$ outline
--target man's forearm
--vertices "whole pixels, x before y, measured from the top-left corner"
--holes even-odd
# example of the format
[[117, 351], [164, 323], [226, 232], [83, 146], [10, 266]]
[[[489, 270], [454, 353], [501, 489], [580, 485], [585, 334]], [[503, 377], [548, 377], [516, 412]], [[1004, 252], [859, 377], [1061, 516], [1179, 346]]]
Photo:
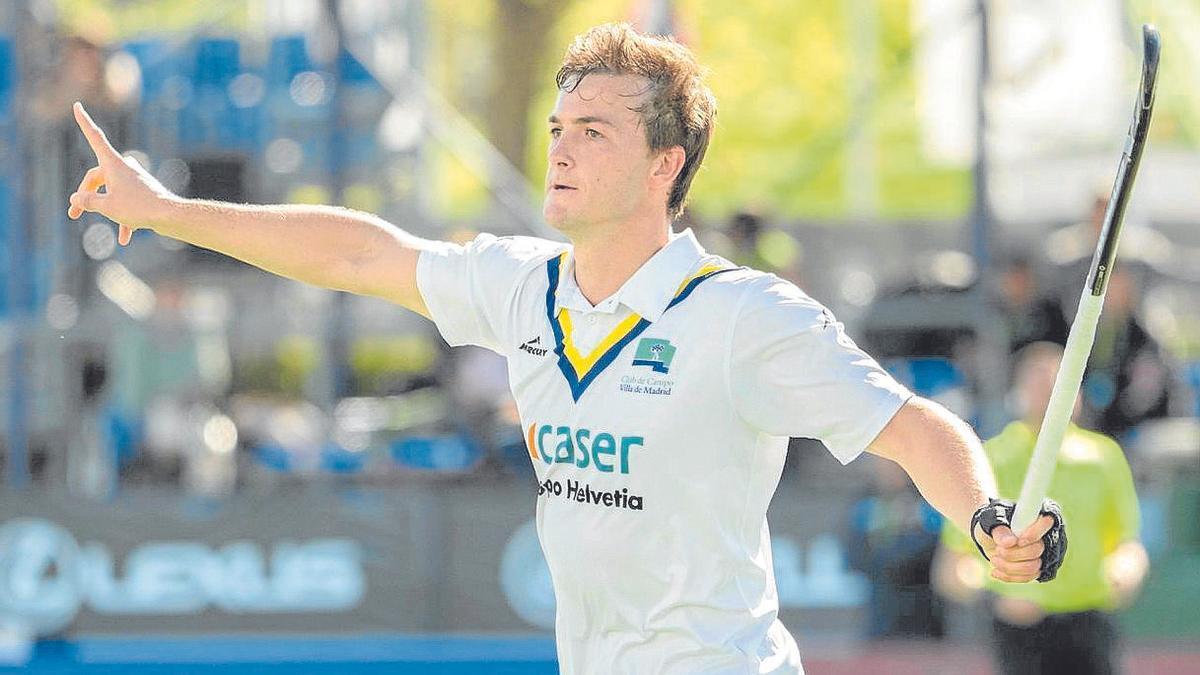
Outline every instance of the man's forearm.
[[987, 503], [989, 497], [997, 497], [994, 476], [978, 438], [967, 424], [940, 405], [915, 396], [901, 410], [870, 447], [871, 452], [895, 461], [902, 466], [922, 495], [931, 505], [965, 532], [976, 509]]
[[390, 226], [376, 216], [339, 207], [312, 205], [247, 205], [192, 199], [173, 199], [166, 202], [150, 228], [159, 234], [222, 253], [278, 275], [326, 288], [355, 291], [353, 270], [357, 261], [367, 256], [385, 233], [412, 239], [414, 247], [419, 240]]

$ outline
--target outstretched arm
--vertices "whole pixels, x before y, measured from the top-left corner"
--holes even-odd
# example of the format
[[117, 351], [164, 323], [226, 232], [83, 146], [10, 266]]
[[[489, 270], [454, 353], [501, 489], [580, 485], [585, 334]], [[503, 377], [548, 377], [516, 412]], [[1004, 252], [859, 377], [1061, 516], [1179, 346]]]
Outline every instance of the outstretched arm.
[[[900, 410], [869, 446], [869, 452], [899, 463], [928, 502], [965, 532], [976, 510], [998, 494], [994, 477], [979, 440], [967, 424], [937, 403], [914, 396]], [[1042, 537], [1054, 523], [1050, 517], [1042, 516], [1018, 537], [1006, 526], [997, 526], [991, 538], [976, 528], [976, 536], [993, 564], [992, 576], [1003, 581], [1027, 582], [1038, 577], [1041, 565]]]
[[118, 242], [127, 246], [134, 230], [145, 229], [233, 257], [281, 276], [322, 287], [383, 298], [428, 317], [428, 311], [416, 286], [416, 264], [420, 251], [434, 243], [414, 236], [373, 215], [339, 207], [298, 205], [245, 205], [181, 198], [168, 190], [133, 159], [121, 156], [79, 103], [74, 104], [74, 115], [95, 155], [98, 164], [85, 174], [76, 192], [70, 196], [69, 218], [77, 219], [85, 212], [97, 212], [119, 224]]

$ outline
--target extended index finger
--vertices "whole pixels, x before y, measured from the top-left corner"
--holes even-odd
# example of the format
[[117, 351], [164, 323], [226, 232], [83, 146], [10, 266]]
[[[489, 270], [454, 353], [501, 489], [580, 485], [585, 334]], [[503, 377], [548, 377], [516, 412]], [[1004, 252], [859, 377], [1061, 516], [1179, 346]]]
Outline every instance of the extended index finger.
[[77, 122], [98, 160], [110, 160], [119, 158], [119, 154], [109, 142], [103, 130], [94, 122], [81, 103], [77, 101], [73, 106], [74, 115]]

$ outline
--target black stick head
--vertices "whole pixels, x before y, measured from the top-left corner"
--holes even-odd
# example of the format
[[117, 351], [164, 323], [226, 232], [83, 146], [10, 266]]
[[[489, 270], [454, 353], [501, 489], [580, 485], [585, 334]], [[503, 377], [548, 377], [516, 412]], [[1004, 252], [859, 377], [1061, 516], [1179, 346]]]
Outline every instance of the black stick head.
[[1156, 27], [1151, 24], [1143, 24], [1142, 30], [1143, 36], [1143, 66], [1139, 100], [1141, 108], [1145, 110], [1153, 107], [1156, 81], [1160, 57], [1161, 45], [1159, 33]]
[[1143, 24], [1143, 65], [1140, 85], [1124, 153], [1121, 160], [1094, 257], [1087, 279], [1086, 288], [1091, 295], [1097, 297], [1104, 294], [1114, 264], [1123, 218], [1148, 136], [1154, 103], [1161, 46], [1159, 34], [1156, 28], [1149, 24]]

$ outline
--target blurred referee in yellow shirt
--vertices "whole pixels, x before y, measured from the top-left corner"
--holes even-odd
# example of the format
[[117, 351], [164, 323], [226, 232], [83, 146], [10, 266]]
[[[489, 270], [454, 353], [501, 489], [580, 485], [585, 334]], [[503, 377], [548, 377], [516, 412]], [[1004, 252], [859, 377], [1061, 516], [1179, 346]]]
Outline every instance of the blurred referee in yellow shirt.
[[[990, 591], [988, 604], [993, 616], [993, 650], [999, 671], [1008, 674], [1120, 672], [1116, 625], [1111, 612], [1129, 604], [1143, 581], [1149, 561], [1139, 538], [1139, 509], [1131, 472], [1121, 448], [1109, 437], [1071, 426], [1061, 450], [1048, 494], [1059, 503], [1072, 529], [1068, 554], [1054, 581], [1041, 584], [1012, 584], [985, 577], [985, 569], [969, 537], [948, 520], [942, 534], [943, 547], [935, 561], [934, 583], [938, 591], [953, 601], [967, 602], [982, 588]], [[1019, 494], [1062, 355], [1060, 346], [1042, 341], [1028, 346], [1019, 353], [1013, 393], [1020, 418], [984, 444], [1003, 498], [1015, 499]]]

